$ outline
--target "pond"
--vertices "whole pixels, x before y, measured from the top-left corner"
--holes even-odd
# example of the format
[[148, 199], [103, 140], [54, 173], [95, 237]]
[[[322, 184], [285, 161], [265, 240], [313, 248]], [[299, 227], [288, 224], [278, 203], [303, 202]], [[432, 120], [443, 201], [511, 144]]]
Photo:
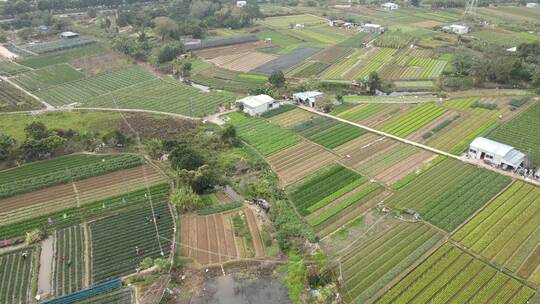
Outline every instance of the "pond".
[[268, 276], [256, 278], [243, 278], [237, 274], [215, 277], [207, 280], [204, 285], [204, 289], [199, 296], [193, 299], [191, 303], [200, 304], [267, 304], [287, 304], [291, 303], [288, 297], [287, 289], [283, 286], [279, 280]]

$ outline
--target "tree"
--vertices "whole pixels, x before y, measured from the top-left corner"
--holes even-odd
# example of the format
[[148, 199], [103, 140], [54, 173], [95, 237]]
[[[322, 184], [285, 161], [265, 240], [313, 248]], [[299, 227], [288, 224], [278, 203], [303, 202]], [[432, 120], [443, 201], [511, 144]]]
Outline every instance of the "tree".
[[8, 135], [0, 133], [0, 161], [3, 160], [7, 159], [12, 154], [14, 149], [16, 145], [16, 140], [12, 137]]
[[199, 196], [193, 190], [190, 186], [181, 185], [173, 191], [171, 195], [171, 203], [176, 206], [178, 210], [185, 211], [189, 211], [197, 209], [203, 206], [203, 203]]
[[97, 12], [95, 8], [90, 8], [89, 10], [88, 8], [87, 14], [89, 18], [96, 18], [97, 14]]
[[42, 122], [34, 121], [26, 126], [24, 130], [25, 132], [26, 137], [30, 139], [40, 140], [45, 138], [49, 136], [49, 131], [48, 131], [46, 126]]
[[153, 263], [154, 263], [152, 258], [151, 257], [147, 257], [142, 260], [139, 265], [142, 270], [147, 269], [151, 267], [152, 267]]
[[186, 62], [182, 64], [181, 69], [181, 73], [182, 77], [186, 78], [189, 77], [192, 69], [192, 66], [191, 62]]
[[26, 236], [25, 241], [26, 245], [30, 245], [36, 243], [40, 241], [42, 237], [42, 234], [40, 230], [39, 229], [35, 229], [31, 231], [26, 233]]
[[182, 44], [178, 43], [170, 43], [160, 48], [162, 49], [159, 49], [157, 58], [158, 63], [163, 63], [168, 62], [174, 59], [180, 54], [183, 52], [183, 48]]
[[376, 92], [376, 90], [380, 90], [382, 86], [382, 81], [377, 72], [374, 71], [370, 73], [368, 77], [367, 84], [369, 89], [369, 93], [373, 96]]
[[469, 75], [469, 74], [472, 64], [473, 61], [471, 56], [465, 54], [461, 54], [457, 53], [453, 58], [451, 62], [451, 63], [454, 68], [454, 74], [457, 76], [465, 76]]
[[158, 17], [154, 19], [155, 29], [157, 33], [161, 36], [162, 41], [166, 39], [164, 38], [170, 37], [174, 37], [179, 31], [179, 27], [177, 23], [173, 20], [171, 18], [165, 17]]
[[235, 127], [233, 125], [229, 124], [222, 130], [221, 134], [221, 138], [223, 142], [229, 145], [233, 146], [237, 146], [241, 143], [237, 136], [237, 132]]
[[272, 72], [268, 80], [271, 85], [277, 88], [278, 88], [282, 87], [285, 83], [285, 77], [282, 71], [278, 70]]
[[123, 146], [127, 144], [128, 143], [128, 139], [123, 133], [118, 130], [114, 130], [106, 134], [102, 137], [103, 142], [109, 145], [114, 146]]
[[415, 7], [418, 7], [420, 3], [420, 0], [411, 0], [411, 5]]
[[174, 169], [178, 170], [182, 169], [191, 170], [196, 170], [205, 163], [205, 160], [201, 153], [193, 148], [188, 146], [187, 144], [178, 144], [172, 151], [170, 155], [170, 159], [171, 165]]

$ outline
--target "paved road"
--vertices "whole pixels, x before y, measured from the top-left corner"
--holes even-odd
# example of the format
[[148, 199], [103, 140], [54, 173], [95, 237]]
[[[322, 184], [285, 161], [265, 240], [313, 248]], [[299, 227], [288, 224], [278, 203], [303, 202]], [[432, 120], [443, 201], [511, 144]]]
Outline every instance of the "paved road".
[[439, 155], [443, 155], [449, 158], [457, 160], [480, 167], [514, 178], [521, 180], [525, 182], [540, 186], [540, 181], [533, 180], [514, 174], [511, 172], [500, 170], [482, 162], [475, 161], [466, 157], [458, 156], [449, 153], [426, 145], [422, 144], [403, 138], [378, 130], [372, 128], [364, 125], [352, 122], [339, 117], [324, 113], [318, 111], [310, 107], [300, 105], [299, 107], [310, 112], [336, 120], [345, 123], [361, 128], [373, 133], [386, 137], [391, 138], [400, 142], [418, 147], [425, 150], [435, 153]]

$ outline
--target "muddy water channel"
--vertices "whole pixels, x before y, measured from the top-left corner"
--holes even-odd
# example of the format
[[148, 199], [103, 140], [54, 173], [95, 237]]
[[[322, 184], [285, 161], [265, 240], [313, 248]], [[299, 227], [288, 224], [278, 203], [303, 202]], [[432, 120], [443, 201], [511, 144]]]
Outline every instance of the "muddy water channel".
[[205, 304], [207, 303], [216, 304], [286, 304], [291, 303], [287, 294], [287, 290], [278, 279], [269, 276], [254, 278], [243, 278], [237, 274], [215, 277], [207, 280], [204, 285], [204, 289], [199, 296], [193, 299], [191, 303], [198, 304]]

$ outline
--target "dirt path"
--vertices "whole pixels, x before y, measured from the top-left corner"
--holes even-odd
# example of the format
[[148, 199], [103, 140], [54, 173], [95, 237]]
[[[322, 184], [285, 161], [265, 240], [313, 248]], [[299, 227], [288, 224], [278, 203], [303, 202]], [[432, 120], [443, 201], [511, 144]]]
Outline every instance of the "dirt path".
[[263, 243], [262, 239], [260, 235], [259, 230], [255, 216], [250, 208], [246, 208], [245, 211], [250, 231], [252, 235], [253, 242], [255, 249], [256, 257], [264, 257], [265, 255], [265, 247]]
[[0, 57], [4, 57], [8, 59], [15, 59], [19, 57], [20, 56], [10, 51], [6, 48], [4, 46], [0, 45]]
[[46, 295], [52, 292], [51, 280], [52, 272], [54, 248], [54, 236], [52, 235], [41, 242], [41, 247], [40, 264], [38, 280], [38, 295]]

